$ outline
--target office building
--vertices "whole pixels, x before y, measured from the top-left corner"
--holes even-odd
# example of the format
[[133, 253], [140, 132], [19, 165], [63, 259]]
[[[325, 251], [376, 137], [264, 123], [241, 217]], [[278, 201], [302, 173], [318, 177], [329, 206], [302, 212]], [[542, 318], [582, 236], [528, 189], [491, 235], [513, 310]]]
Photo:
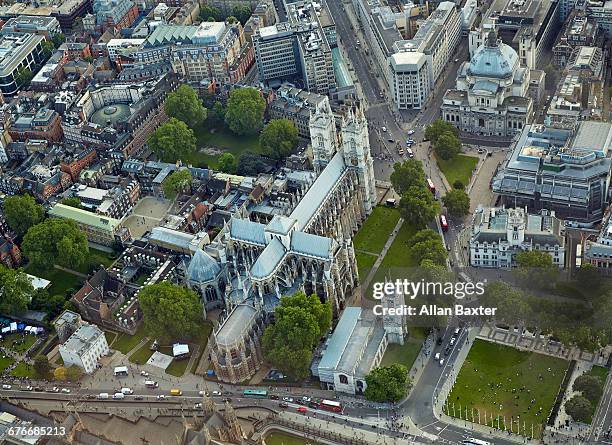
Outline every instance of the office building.
[[109, 354], [109, 347], [104, 332], [95, 325], [84, 323], [69, 337], [67, 341], [59, 346], [59, 351], [65, 367], [75, 365], [82, 369], [85, 373], [90, 374], [94, 372], [98, 366], [98, 360], [102, 357]]
[[45, 39], [44, 35], [28, 33], [12, 33], [0, 35], [0, 90], [3, 96], [8, 97], [15, 95], [19, 88], [15, 80], [19, 70], [24, 69], [35, 71], [35, 67], [43, 61], [43, 54], [42, 43]]
[[565, 228], [562, 220], [556, 218], [554, 212], [544, 210], [539, 214], [530, 214], [523, 208], [501, 208], [480, 208], [474, 213], [469, 244], [470, 252], [470, 265], [474, 267], [511, 269], [517, 265], [516, 255], [522, 252], [531, 251], [545, 252], [551, 256], [552, 264], [560, 268], [565, 266]]

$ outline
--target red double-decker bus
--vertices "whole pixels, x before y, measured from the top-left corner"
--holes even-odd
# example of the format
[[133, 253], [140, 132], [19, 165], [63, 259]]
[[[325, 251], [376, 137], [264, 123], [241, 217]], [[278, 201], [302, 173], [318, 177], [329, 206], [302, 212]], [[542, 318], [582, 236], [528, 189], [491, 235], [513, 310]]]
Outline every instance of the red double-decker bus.
[[443, 231], [447, 231], [448, 229], [448, 223], [445, 215], [441, 214], [440, 217], [440, 224]]
[[342, 412], [342, 407], [340, 403], [335, 401], [327, 400], [322, 400], [319, 405], [319, 408], [325, 410], [340, 413]]
[[426, 180], [428, 189], [434, 194], [435, 194], [436, 190], [435, 186], [433, 182], [430, 178], [427, 178]]

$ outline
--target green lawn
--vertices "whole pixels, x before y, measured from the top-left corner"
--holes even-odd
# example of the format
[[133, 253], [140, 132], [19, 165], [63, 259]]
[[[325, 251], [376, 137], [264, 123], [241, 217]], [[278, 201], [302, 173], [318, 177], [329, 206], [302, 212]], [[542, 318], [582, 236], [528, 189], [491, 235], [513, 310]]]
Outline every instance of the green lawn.
[[214, 128], [209, 127], [205, 121], [204, 123], [193, 129], [197, 139], [197, 147], [198, 151], [184, 161], [200, 167], [207, 166], [211, 168], [217, 168], [217, 163], [218, 155], [213, 155], [207, 154], [199, 150], [206, 147], [211, 147], [216, 148], [225, 152], [230, 152], [237, 157], [245, 151], [260, 152], [259, 139], [259, 135], [244, 136], [240, 136], [233, 133], [226, 127]]
[[189, 363], [189, 357], [181, 360], [173, 360], [170, 365], [166, 368], [165, 372], [176, 377], [182, 377], [186, 370]]
[[472, 174], [478, 163], [479, 158], [467, 155], [459, 154], [453, 159], [447, 161], [437, 158], [438, 165], [445, 176], [449, 184], [452, 186], [455, 181], [459, 180], [467, 187], [470, 181]]
[[53, 269], [40, 272], [28, 266], [24, 269], [28, 273], [51, 281], [51, 287], [48, 289], [49, 295], [65, 295], [71, 289], [78, 290], [81, 286], [82, 280], [83, 279], [69, 272], [53, 268]]
[[80, 267], [76, 268], [77, 271], [82, 273], [87, 274], [98, 269], [100, 265], [108, 267], [116, 260], [112, 258], [113, 254], [111, 253], [93, 248], [90, 247], [88, 260], [85, 264]]
[[594, 365], [588, 374], [591, 375], [595, 376], [600, 378], [603, 385], [604, 383], [604, 386], [607, 379], [608, 371], [608, 369], [607, 368], [600, 366]]
[[377, 206], [366, 220], [354, 238], [354, 245], [356, 250], [379, 254], [382, 250], [388, 238], [398, 221], [400, 217], [398, 209], [381, 206]]
[[140, 348], [129, 357], [129, 361], [136, 364], [142, 365], [146, 363], [155, 351], [151, 350], [150, 347], [153, 341], [154, 340], [149, 340]]
[[24, 362], [19, 362], [11, 372], [11, 376], [22, 378], [34, 378], [39, 377], [33, 366]]
[[363, 283], [378, 257], [367, 253], [356, 251], [355, 253], [358, 269], [360, 279]]
[[410, 370], [422, 347], [426, 334], [422, 328], [410, 327], [409, 330], [410, 331], [409, 335], [405, 340], [404, 345], [394, 344], [390, 344], [384, 354], [381, 364], [383, 366], [388, 366], [395, 363], [399, 363], [405, 365], [408, 370]]
[[[533, 425], [534, 437], [540, 437], [559, 390], [569, 363], [559, 358], [515, 349], [510, 347], [480, 340], [475, 340], [446, 402], [445, 411], [449, 415], [496, 427], [499, 421], [500, 428], [510, 430], [512, 421], [512, 431], [530, 437]], [[462, 414], [458, 414], [460, 405]], [[480, 422], [478, 417], [480, 411]]]
[[315, 445], [320, 445], [319, 443], [283, 432], [277, 431], [273, 431], [265, 437], [265, 441], [266, 445], [308, 445], [306, 444]]
[[109, 346], [110, 346], [117, 336], [117, 333], [109, 331], [104, 331], [106, 340]]
[[120, 334], [113, 344], [112, 348], [126, 354], [134, 348], [145, 336], [145, 332], [144, 325], [141, 325], [133, 336], [123, 333]]
[[[23, 335], [17, 333], [13, 333], [3, 338], [0, 342], [0, 346], [9, 349], [18, 353], [23, 353], [29, 350], [36, 341], [36, 336], [27, 334]], [[23, 343], [19, 343], [13, 346], [13, 341], [23, 339]]]
[[9, 357], [3, 358], [1, 355], [0, 357], [0, 374], [2, 374], [6, 368], [7, 368], [12, 365], [14, 361]]

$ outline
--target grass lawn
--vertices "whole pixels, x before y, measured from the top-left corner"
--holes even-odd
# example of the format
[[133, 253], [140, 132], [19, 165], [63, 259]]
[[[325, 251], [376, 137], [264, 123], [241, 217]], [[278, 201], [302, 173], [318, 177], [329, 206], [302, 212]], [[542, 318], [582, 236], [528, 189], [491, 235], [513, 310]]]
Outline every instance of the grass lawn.
[[277, 431], [273, 431], [265, 437], [265, 441], [266, 445], [304, 445], [308, 444], [315, 445], [321, 445], [316, 442], [312, 441], [311, 440], [288, 434], [288, 433]]
[[[240, 136], [233, 133], [226, 127], [216, 128], [211, 128], [205, 122], [194, 129], [197, 140], [197, 150], [207, 147], [217, 148], [225, 152], [229, 152], [233, 154], [237, 157], [245, 151], [260, 152], [259, 134], [248, 136]], [[199, 151], [195, 153], [184, 160], [184, 161], [200, 167], [205, 166], [212, 168], [217, 168], [217, 163], [218, 155], [212, 155]]]
[[398, 209], [381, 206], [377, 206], [366, 220], [354, 238], [354, 245], [356, 250], [379, 254], [382, 250], [390, 234], [399, 220], [400, 216]]
[[[558, 358], [515, 349], [510, 347], [480, 340], [475, 340], [445, 405], [445, 410], [447, 414], [490, 426], [497, 427], [499, 421], [500, 428], [510, 430], [512, 421], [512, 431], [530, 437], [533, 424], [533, 436], [539, 438], [550, 413], [568, 366], [568, 362]], [[458, 414], [461, 405], [462, 415]], [[478, 418], [480, 412], [480, 423]]]
[[407, 274], [407, 269], [416, 266], [408, 255], [407, 248], [408, 241], [413, 237], [416, 232], [416, 228], [405, 222], [402, 226], [386, 254], [371, 283], [366, 293], [366, 298], [372, 299], [372, 287], [375, 282], [383, 282], [385, 277], [393, 279], [400, 278], [406, 278]]
[[117, 333], [109, 331], [104, 331], [106, 340], [109, 346], [110, 346], [117, 336]]
[[467, 187], [470, 181], [472, 174], [478, 163], [479, 158], [467, 155], [459, 154], [453, 159], [447, 161], [437, 158], [438, 165], [445, 176], [449, 184], [452, 186], [455, 181], [459, 180]]
[[54, 268], [50, 270], [40, 272], [28, 266], [25, 269], [26, 272], [31, 274], [48, 280], [52, 283], [48, 291], [50, 295], [65, 295], [69, 289], [73, 289], [78, 290], [80, 287], [82, 282], [82, 278], [68, 272]]
[[38, 374], [33, 367], [33, 366], [24, 362], [19, 362], [11, 372], [11, 376], [22, 378], [34, 378], [38, 377]]
[[125, 354], [132, 350], [145, 336], [145, 332], [144, 325], [141, 325], [133, 336], [124, 333], [120, 334], [113, 344], [112, 348], [117, 350]]
[[154, 351], [150, 349], [151, 343], [152, 345], [153, 340], [149, 340], [140, 348], [129, 357], [129, 361], [136, 364], [142, 365], [146, 363], [154, 352]]
[[606, 379], [607, 381], [608, 369], [607, 368], [600, 366], [594, 365], [588, 374], [594, 376], [599, 377], [602, 383], [602, 385], [605, 385]]
[[110, 265], [116, 260], [112, 256], [113, 254], [108, 252], [96, 249], [90, 247], [88, 261], [80, 267], [76, 269], [79, 272], [86, 274], [88, 274], [90, 270], [97, 270], [101, 264], [106, 267], [110, 267]]
[[426, 335], [423, 328], [411, 327], [409, 328], [410, 334], [406, 339], [404, 345], [394, 344], [390, 344], [384, 354], [381, 364], [381, 366], [388, 366], [397, 363], [402, 364], [410, 370], [422, 347]]
[[186, 358], [182, 360], [173, 360], [170, 365], [166, 368], [165, 372], [176, 377], [182, 377], [186, 370], [189, 363], [189, 358]]
[[[29, 350], [36, 341], [36, 336], [27, 334], [23, 335], [17, 333], [13, 333], [5, 337], [0, 341], [0, 345], [3, 347], [19, 353], [23, 353]], [[12, 343], [17, 340], [21, 340], [23, 337], [23, 343], [19, 343], [15, 345]]]
[[3, 358], [1, 355], [0, 357], [0, 374], [2, 374], [6, 368], [7, 368], [12, 365], [14, 361], [9, 357]]
[[358, 269], [360, 280], [364, 281], [377, 259], [378, 257], [367, 253], [356, 251], [355, 253]]

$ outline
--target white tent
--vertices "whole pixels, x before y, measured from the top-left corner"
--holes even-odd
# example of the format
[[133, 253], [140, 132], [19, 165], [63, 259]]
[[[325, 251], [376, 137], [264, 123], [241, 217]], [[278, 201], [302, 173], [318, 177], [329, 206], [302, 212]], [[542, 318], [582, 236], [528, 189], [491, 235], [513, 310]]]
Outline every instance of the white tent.
[[173, 345], [173, 356], [175, 357], [183, 355], [189, 354], [189, 348], [187, 344], [184, 344], [176, 343], [174, 344]]
[[8, 333], [12, 330], [11, 329], [10, 327], [4, 327], [3, 329], [2, 327], [2, 332], [3, 334]]
[[17, 330], [17, 324], [16, 322], [12, 322], [11, 324], [10, 322], [10, 328], [11, 332], [16, 332]]

